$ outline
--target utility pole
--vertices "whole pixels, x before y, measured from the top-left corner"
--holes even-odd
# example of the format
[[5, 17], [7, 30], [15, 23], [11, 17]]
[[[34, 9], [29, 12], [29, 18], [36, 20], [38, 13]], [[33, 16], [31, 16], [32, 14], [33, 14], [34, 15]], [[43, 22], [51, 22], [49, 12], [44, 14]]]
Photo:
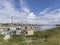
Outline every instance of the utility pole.
[[12, 29], [14, 25], [13, 24], [13, 16], [11, 16], [11, 25], [10, 34], [12, 37]]
[[11, 20], [12, 26], [13, 28], [13, 16], [11, 16]]

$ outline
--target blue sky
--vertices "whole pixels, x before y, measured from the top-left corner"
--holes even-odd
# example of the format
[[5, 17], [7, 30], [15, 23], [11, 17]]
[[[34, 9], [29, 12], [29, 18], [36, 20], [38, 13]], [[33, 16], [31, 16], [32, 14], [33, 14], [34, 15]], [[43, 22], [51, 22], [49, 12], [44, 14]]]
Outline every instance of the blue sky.
[[[37, 14], [41, 11], [42, 11], [47, 8], [52, 8], [52, 10], [53, 10], [60, 7], [60, 0], [24, 0], [24, 1], [26, 5], [29, 9]], [[15, 6], [19, 11], [19, 8], [22, 6], [19, 5], [20, 1], [21, 0], [15, 0], [13, 1]]]
[[11, 17], [15, 18], [14, 19], [13, 18], [14, 22], [18, 22], [29, 23], [33, 23], [37, 24], [35, 23], [42, 24], [60, 24], [60, 19], [59, 21], [60, 17], [60, 0], [0, 0], [0, 22], [4, 22], [3, 23], [7, 22], [11, 22]]
[[60, 0], [31, 0], [27, 2], [27, 4], [31, 10], [37, 13], [38, 13], [43, 10], [47, 8], [51, 8], [49, 7], [54, 8], [52, 10], [55, 8], [60, 8], [56, 6], [60, 6]]

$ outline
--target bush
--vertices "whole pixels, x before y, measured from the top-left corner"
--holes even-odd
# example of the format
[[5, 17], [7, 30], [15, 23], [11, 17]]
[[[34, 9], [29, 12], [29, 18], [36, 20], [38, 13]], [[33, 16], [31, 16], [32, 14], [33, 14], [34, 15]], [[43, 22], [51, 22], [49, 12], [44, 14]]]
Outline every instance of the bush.
[[4, 40], [3, 39], [4, 36], [0, 34], [0, 42]]
[[37, 31], [34, 33], [33, 39], [37, 39], [44, 38], [44, 36], [43, 32]]

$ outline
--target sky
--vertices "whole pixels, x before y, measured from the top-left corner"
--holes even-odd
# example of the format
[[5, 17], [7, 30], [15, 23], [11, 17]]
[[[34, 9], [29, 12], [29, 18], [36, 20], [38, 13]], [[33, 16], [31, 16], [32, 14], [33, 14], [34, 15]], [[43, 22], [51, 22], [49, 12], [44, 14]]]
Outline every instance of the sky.
[[10, 23], [11, 21], [12, 19], [13, 21], [14, 22], [27, 23], [40, 24], [60, 24], [60, 0], [0, 0], [0, 23], [8, 23], [6, 22]]

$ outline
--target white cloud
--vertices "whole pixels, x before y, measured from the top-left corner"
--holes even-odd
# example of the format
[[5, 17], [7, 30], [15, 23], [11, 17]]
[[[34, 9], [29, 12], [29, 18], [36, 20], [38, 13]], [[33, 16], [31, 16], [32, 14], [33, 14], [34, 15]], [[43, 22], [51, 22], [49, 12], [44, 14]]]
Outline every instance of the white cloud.
[[[22, 0], [20, 0], [20, 2], [21, 8], [19, 8], [23, 10], [21, 12], [17, 10], [16, 11], [12, 2], [12, 0], [0, 0], [0, 23], [5, 22], [11, 22], [11, 18], [13, 15], [14, 20], [13, 18], [14, 22], [21, 22], [23, 19], [23, 21], [27, 21], [27, 23], [29, 19], [29, 22], [32, 18], [33, 21], [31, 22], [34, 23], [34, 20], [33, 19], [36, 19], [36, 15], [32, 12], [31, 12], [29, 8], [28, 10], [28, 7], [23, 3], [26, 3]], [[27, 19], [26, 20], [26, 18], [27, 18]]]
[[29, 14], [30, 12], [30, 11], [27, 7], [24, 1], [25, 0], [20, 0], [20, 4], [23, 11]]
[[[15, 18], [15, 17], [19, 18], [17, 17], [22, 17], [22, 18], [26, 17], [26, 13], [24, 12], [20, 12], [17, 10], [15, 10], [14, 6], [11, 1], [7, 0], [0, 0], [0, 22], [8, 22], [8, 19], [9, 21], [12, 16]], [[17, 19], [18, 22], [20, 19]]]
[[[47, 9], [47, 10], [46, 9], [44, 11], [40, 12], [40, 15], [42, 15], [42, 16], [40, 16], [39, 20], [40, 20], [40, 24], [49, 24], [47, 26], [43, 26], [41, 27], [41, 30], [51, 29], [51, 28], [55, 28], [56, 26], [49, 26], [49, 25], [56, 25], [56, 24], [60, 24], [60, 9], [55, 9], [55, 10], [49, 12], [50, 9]], [[42, 14], [43, 14], [43, 15]]]
[[40, 11], [40, 15], [45, 15], [47, 12], [48, 14], [49, 8], [47, 8], [41, 12]]
[[[40, 20], [42, 20], [41, 22], [43, 21], [43, 24], [60, 24], [60, 9], [57, 9], [49, 12], [48, 14], [46, 10], [42, 11], [42, 12], [46, 11], [45, 13], [42, 13], [42, 14], [45, 14], [43, 16], [40, 16]], [[41, 13], [40, 14], [41, 14]], [[44, 20], [44, 21], [43, 20]], [[46, 22], [46, 23], [45, 23]]]
[[30, 19], [36, 19], [36, 15], [34, 14], [35, 13], [30, 11], [32, 10], [28, 9], [28, 8], [25, 4], [24, 0], [20, 0], [20, 4], [22, 8], [23, 11], [28, 15], [27, 18]]
[[[38, 16], [36, 17], [36, 15], [34, 14], [34, 12], [31, 12], [31, 10], [27, 7], [24, 1], [24, 0], [20, 0], [21, 9], [23, 10], [20, 12], [18, 10], [15, 10], [14, 5], [11, 3], [11, 1], [7, 1], [7, 0], [0, 0], [0, 22], [8, 22], [10, 19], [12, 15], [15, 18], [14, 21], [18, 22], [17, 21], [20, 21], [21, 20], [21, 21], [23, 20], [27, 22], [31, 22], [31, 23], [38, 23], [38, 24], [60, 24], [60, 20], [59, 19], [60, 19], [60, 9], [57, 9], [49, 12], [50, 8], [47, 8], [41, 12], [40, 12], [40, 15], [42, 15], [42, 16], [40, 16], [40, 18], [38, 18]], [[28, 18], [26, 19], [26, 18]], [[19, 17], [19, 18], [18, 17]], [[17, 19], [18, 18], [18, 19]], [[22, 19], [23, 18], [23, 19]], [[30, 20], [31, 20], [31, 21]]]
[[36, 19], [36, 17], [34, 13], [32, 11], [28, 16], [27, 18], [30, 19]]

